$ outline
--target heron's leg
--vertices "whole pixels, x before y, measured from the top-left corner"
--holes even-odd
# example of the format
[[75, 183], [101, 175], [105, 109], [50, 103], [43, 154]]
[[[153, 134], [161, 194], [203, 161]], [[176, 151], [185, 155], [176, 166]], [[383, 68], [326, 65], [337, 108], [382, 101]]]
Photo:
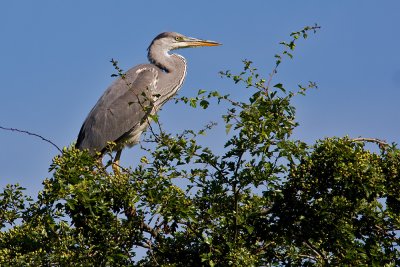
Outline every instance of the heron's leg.
[[112, 166], [114, 173], [114, 174], [118, 174], [120, 173], [120, 169], [119, 162], [122, 150], [117, 150], [114, 160], [113, 164], [112, 162]]

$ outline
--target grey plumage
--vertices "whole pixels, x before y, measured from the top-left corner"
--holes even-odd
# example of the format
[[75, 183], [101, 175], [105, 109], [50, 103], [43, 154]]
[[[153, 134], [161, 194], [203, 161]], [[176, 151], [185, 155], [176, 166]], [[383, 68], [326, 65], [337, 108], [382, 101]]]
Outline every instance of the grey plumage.
[[83, 124], [79, 133], [76, 145], [77, 149], [88, 149], [93, 155], [96, 151], [104, 153], [108, 142], [114, 142], [117, 144], [114, 150], [118, 151], [116, 159], [118, 161], [121, 150], [125, 146], [133, 146], [139, 142], [141, 133], [147, 128], [149, 122], [148, 115], [156, 113], [166, 101], [172, 97], [181, 87], [185, 78], [186, 72], [186, 61], [182, 56], [175, 54], [168, 54], [171, 50], [188, 47], [207, 46], [215, 46], [220, 44], [216, 42], [203, 40], [187, 37], [178, 33], [170, 32], [160, 34], [153, 40], [148, 49], [148, 54], [149, 64], [142, 64], [132, 68], [125, 73], [124, 78], [119, 77], [104, 93], [90, 112]]

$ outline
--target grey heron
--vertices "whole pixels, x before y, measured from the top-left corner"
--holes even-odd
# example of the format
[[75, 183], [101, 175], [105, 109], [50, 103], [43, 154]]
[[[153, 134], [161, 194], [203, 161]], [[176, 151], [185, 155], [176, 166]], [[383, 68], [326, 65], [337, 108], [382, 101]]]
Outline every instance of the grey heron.
[[148, 59], [151, 63], [138, 65], [130, 69], [113, 82], [106, 90], [92, 109], [85, 120], [80, 130], [75, 148], [83, 150], [88, 149], [93, 156], [99, 151], [101, 156], [107, 151], [109, 142], [115, 142], [113, 149], [116, 153], [113, 166], [118, 166], [122, 149], [126, 146], [131, 147], [139, 142], [141, 134], [148, 127], [150, 120], [149, 115], [155, 114], [167, 100], [174, 96], [182, 86], [186, 75], [186, 59], [179, 54], [170, 54], [169, 51], [182, 48], [206, 46], [217, 46], [221, 43], [189, 37], [175, 32], [164, 32], [155, 37], [148, 48]]

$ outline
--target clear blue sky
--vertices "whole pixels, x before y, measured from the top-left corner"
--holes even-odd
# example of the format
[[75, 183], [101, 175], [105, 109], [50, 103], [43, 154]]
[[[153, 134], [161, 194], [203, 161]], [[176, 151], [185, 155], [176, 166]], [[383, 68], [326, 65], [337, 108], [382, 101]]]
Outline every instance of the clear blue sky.
[[[301, 124], [295, 135], [311, 143], [317, 139], [332, 136], [373, 137], [399, 143], [400, 127], [398, 105], [400, 94], [400, 15], [400, 1], [152, 1], [22, 1], [14, 0], [0, 2], [0, 79], [1, 83], [0, 110], [0, 125], [28, 130], [50, 139], [59, 146], [67, 146], [75, 141], [82, 122], [101, 94], [112, 81], [113, 68], [109, 61], [113, 58], [118, 59], [123, 70], [146, 61], [146, 49], [153, 37], [164, 31], [176, 31], [190, 36], [220, 41], [224, 46], [179, 51], [188, 61], [188, 75], [180, 95], [193, 96], [198, 89], [217, 90], [240, 97], [246, 91], [219, 76], [219, 70], [241, 70], [241, 59], [251, 59], [266, 77], [274, 65], [273, 55], [281, 50], [278, 42], [288, 39], [289, 33], [316, 22], [323, 27], [317, 34], [299, 43], [293, 60], [284, 62], [275, 80], [293, 88], [298, 83], [317, 82], [320, 88], [296, 100], [297, 119]], [[17, 182], [28, 188], [28, 192], [38, 192], [43, 179], [50, 176], [48, 169], [52, 158], [59, 152], [50, 145], [36, 138], [18, 133], [0, 131], [0, 186]], [[160, 114], [162, 122], [169, 130], [195, 127], [199, 128], [210, 120], [218, 121], [223, 111], [216, 107], [208, 111], [192, 110], [169, 102]], [[123, 152], [123, 165], [133, 165], [138, 148]], [[223, 143], [224, 131], [217, 132], [209, 143], [214, 147]]]

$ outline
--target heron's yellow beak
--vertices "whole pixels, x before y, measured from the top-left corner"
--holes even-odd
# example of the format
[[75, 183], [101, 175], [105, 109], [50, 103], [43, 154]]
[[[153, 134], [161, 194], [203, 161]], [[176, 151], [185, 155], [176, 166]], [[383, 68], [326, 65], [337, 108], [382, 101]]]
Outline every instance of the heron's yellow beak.
[[208, 40], [204, 40], [193, 38], [187, 38], [185, 41], [188, 47], [192, 47], [209, 46], [218, 46], [223, 44], [217, 42]]
[[195, 42], [190, 42], [189, 45], [192, 46], [218, 46], [222, 44], [217, 42], [211, 41], [193, 41]]

